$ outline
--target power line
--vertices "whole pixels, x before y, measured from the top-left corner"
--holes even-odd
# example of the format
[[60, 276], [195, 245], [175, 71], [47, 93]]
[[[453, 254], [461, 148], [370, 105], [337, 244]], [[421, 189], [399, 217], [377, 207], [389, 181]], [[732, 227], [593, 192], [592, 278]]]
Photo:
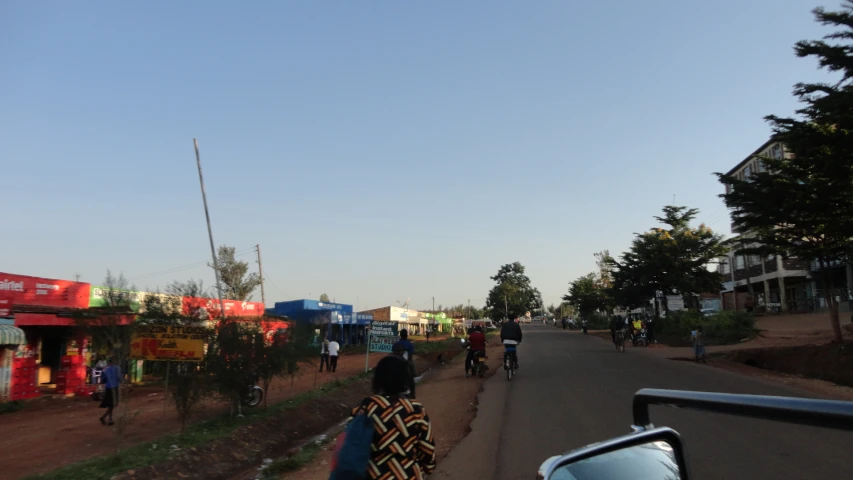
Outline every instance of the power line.
[[272, 279], [270, 275], [268, 274], [270, 273], [268, 267], [267, 270], [267, 274], [264, 278], [270, 282], [276, 290], [280, 293], [285, 296], [286, 300], [287, 299], [291, 298], [291, 296], [279, 288]]
[[[209, 264], [208, 260], [203, 260], [197, 262], [167, 269], [131, 277], [127, 278], [130, 280], [140, 279], [154, 277], [189, 269], [201, 266], [205, 266]], [[241, 250], [235, 252], [235, 258], [254, 253], [254, 247]]]

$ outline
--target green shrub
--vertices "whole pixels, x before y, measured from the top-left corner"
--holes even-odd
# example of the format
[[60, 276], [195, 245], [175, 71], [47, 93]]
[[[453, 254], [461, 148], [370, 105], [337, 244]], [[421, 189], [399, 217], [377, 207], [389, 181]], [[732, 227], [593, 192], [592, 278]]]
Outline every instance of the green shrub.
[[751, 313], [745, 312], [723, 311], [706, 318], [702, 323], [704, 332], [707, 337], [713, 339], [718, 343], [727, 344], [740, 342], [741, 340], [754, 337], [758, 332], [755, 326], [755, 318]]
[[586, 318], [588, 322], [588, 329], [593, 330], [608, 330], [610, 327], [610, 320], [607, 315], [597, 314], [593, 314]]
[[0, 414], [16, 412], [22, 409], [24, 406], [23, 402], [16, 400], [4, 403], [0, 403]]
[[727, 344], [736, 343], [747, 338], [751, 338], [757, 333], [754, 316], [746, 312], [723, 311], [707, 317], [694, 310], [671, 312], [665, 317], [658, 320], [655, 324], [655, 335], [671, 345], [688, 345], [692, 343], [691, 334], [700, 324], [703, 328], [704, 334], [707, 344]]

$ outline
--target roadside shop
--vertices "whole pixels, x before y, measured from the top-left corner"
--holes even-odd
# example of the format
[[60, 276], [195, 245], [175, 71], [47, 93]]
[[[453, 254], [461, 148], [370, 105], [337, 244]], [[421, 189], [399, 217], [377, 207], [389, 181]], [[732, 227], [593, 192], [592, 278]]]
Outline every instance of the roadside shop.
[[374, 316], [354, 313], [352, 305], [329, 302], [322, 302], [306, 299], [277, 302], [272, 310], [275, 315], [289, 318], [298, 324], [306, 324], [315, 326], [315, 342], [319, 343], [323, 338], [334, 338], [342, 345], [362, 344], [366, 341], [365, 336], [365, 329]]

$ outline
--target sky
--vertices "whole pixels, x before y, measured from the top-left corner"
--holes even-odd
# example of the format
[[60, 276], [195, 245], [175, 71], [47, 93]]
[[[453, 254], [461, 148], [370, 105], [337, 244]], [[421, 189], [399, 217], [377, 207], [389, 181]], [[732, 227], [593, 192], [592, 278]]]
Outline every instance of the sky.
[[199, 278], [214, 284], [193, 141], [198, 138], [215, 243], [233, 245], [256, 270], [254, 245], [261, 244], [267, 303], [327, 295], [363, 310], [410, 301], [411, 308], [467, 303], [482, 307], [499, 266], [519, 260], [547, 303], [558, 303], [571, 281], [595, 268], [593, 253], [605, 249], [617, 256], [628, 248], [634, 233], [653, 227], [662, 207], [673, 202], [700, 209], [698, 220], [725, 234], [731, 233], [714, 172], [729, 170], [769, 138], [765, 114], [790, 115], [797, 106], [791, 92], [793, 83], [826, 78], [813, 60], [794, 57], [793, 43], [829, 33], [813, 21], [810, 9], [821, 4], [803, 0], [636, 1], [628, 0], [505, 2], [280, 1], [0, 2], [0, 189], [3, 232], [0, 242], [0, 272], [102, 283], [107, 269], [124, 274], [138, 289], [157, 290], [172, 281]]

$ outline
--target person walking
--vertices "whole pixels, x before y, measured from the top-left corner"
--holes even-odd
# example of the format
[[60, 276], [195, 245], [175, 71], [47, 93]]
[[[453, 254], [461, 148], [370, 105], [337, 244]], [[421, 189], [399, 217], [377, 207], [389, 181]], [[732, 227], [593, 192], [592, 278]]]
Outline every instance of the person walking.
[[321, 358], [319, 371], [323, 373], [323, 368], [325, 364], [327, 371], [330, 370], [329, 340], [325, 338], [321, 344], [321, 350], [320, 354]]
[[646, 324], [647, 332], [647, 336], [650, 343], [656, 343], [655, 335], [654, 330], [654, 317], [652, 314], [651, 316], [647, 315]]
[[698, 363], [706, 363], [706, 357], [704, 341], [704, 335], [703, 328], [700, 324], [693, 333], [693, 338], [695, 361]]
[[329, 367], [330, 371], [334, 373], [336, 369], [338, 361], [339, 353], [340, 346], [338, 342], [333, 339], [328, 343]]
[[[121, 369], [116, 365], [114, 360], [111, 356], [103, 373], [105, 388], [104, 397], [99, 407], [108, 409], [99, 419], [102, 425], [114, 425], [113, 416], [113, 409], [118, 405], [119, 399], [119, 388], [122, 377]], [[109, 418], [108, 422], [105, 420]]]
[[[436, 449], [431, 422], [422, 404], [408, 398], [404, 395], [407, 388], [409, 378], [407, 361], [397, 355], [390, 355], [381, 359], [375, 367], [372, 388], [374, 395], [366, 398], [356, 407], [351, 410], [350, 422], [359, 415], [365, 415], [373, 425], [373, 435], [369, 451], [369, 458], [365, 472], [357, 472], [359, 478], [396, 480], [409, 479], [421, 480], [433, 472], [436, 467], [435, 453]], [[339, 446], [331, 460], [332, 478], [337, 478], [335, 476], [340, 448]], [[341, 446], [349, 440], [344, 436]]]
[[406, 360], [409, 366], [409, 394], [412, 399], [416, 398], [415, 395], [415, 382], [416, 372], [414, 364], [414, 346], [411, 341], [408, 340], [408, 329], [402, 329], [399, 333], [400, 339], [392, 347], [392, 353]]

